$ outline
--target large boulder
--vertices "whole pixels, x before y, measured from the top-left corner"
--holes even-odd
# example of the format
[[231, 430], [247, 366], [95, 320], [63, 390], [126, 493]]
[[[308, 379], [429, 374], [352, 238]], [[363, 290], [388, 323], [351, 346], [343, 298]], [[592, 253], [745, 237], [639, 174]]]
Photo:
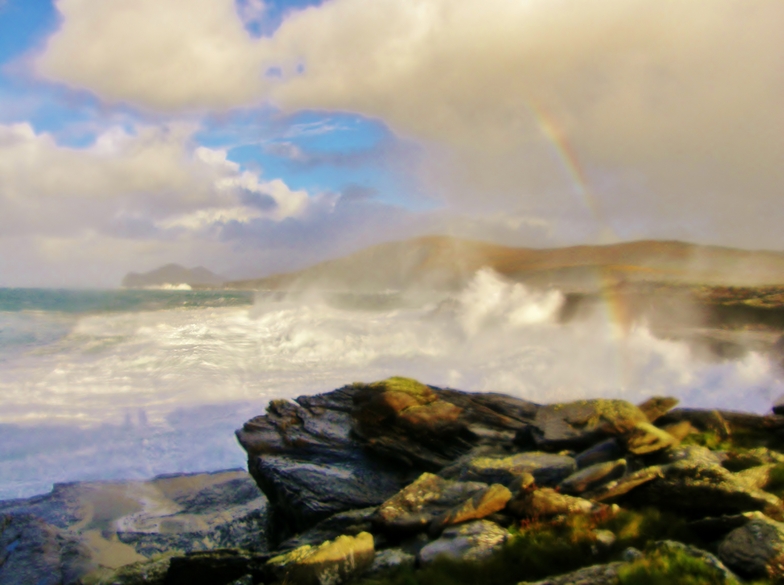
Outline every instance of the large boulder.
[[293, 402], [278, 400], [270, 402], [266, 415], [250, 419], [237, 434], [238, 440], [248, 454], [249, 470], [271, 504], [271, 529], [280, 540], [313, 526], [320, 521], [336, 513], [358, 508], [376, 506], [397, 492], [412, 479], [410, 468], [372, 457], [351, 431], [355, 396], [364, 386], [355, 384], [321, 395], [299, 397]]
[[419, 553], [419, 561], [423, 564], [427, 564], [441, 557], [457, 560], [478, 560], [486, 558], [506, 542], [509, 533], [497, 524], [487, 520], [476, 520], [445, 529], [440, 537], [423, 547]]
[[538, 409], [533, 425], [533, 432], [535, 443], [545, 450], [576, 449], [584, 448], [608, 437], [625, 435], [630, 432], [640, 423], [648, 423], [648, 418], [639, 408], [626, 401], [610, 399], [594, 399], [547, 405]]
[[364, 532], [354, 536], [341, 536], [332, 541], [327, 541], [316, 547], [304, 546], [269, 560], [267, 566], [275, 576], [284, 581], [301, 585], [337, 585], [369, 569], [373, 564], [375, 553], [373, 536], [369, 533]]
[[776, 582], [784, 579], [784, 524], [762, 517], [758, 517], [750, 520], [740, 527], [730, 532], [719, 545], [718, 553], [723, 562], [739, 573], [752, 578], [768, 578]]
[[95, 568], [91, 553], [78, 537], [46, 523], [42, 520], [28, 514], [2, 514], [0, 518], [0, 582], [4, 585], [76, 585], [81, 582], [81, 577]]

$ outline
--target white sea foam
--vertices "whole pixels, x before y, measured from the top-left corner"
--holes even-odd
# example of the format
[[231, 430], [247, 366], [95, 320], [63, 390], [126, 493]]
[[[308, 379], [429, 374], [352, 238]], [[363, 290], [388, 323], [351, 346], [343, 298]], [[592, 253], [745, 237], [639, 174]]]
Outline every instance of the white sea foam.
[[[394, 375], [412, 376], [428, 383], [475, 391], [504, 392], [539, 402], [603, 396], [622, 397], [635, 402], [653, 394], [678, 395], [686, 405], [765, 411], [784, 388], [766, 358], [753, 352], [740, 361], [708, 362], [697, 359], [685, 343], [655, 338], [642, 322], [623, 330], [610, 321], [604, 310], [564, 325], [556, 320], [564, 298], [558, 291], [536, 292], [503, 280], [490, 271], [480, 271], [465, 290], [449, 299], [399, 303], [395, 309], [352, 309], [318, 296], [259, 299], [253, 306], [94, 314], [73, 318], [71, 332], [30, 352], [6, 358], [0, 373], [1, 398], [0, 497], [29, 494], [56, 480], [113, 477], [143, 477], [162, 472], [214, 469], [243, 465], [243, 456], [231, 433], [252, 415], [261, 413], [268, 399], [327, 391], [353, 381], [371, 381]], [[45, 425], [50, 440], [30, 439]]]

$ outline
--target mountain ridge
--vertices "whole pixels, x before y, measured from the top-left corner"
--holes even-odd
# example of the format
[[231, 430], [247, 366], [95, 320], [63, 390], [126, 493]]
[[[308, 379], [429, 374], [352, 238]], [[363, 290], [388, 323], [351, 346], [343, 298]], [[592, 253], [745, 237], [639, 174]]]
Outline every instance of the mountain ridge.
[[784, 252], [745, 250], [719, 246], [694, 244], [672, 240], [643, 240], [603, 245], [582, 245], [557, 248], [520, 248], [447, 236], [426, 236], [419, 238], [379, 244], [340, 258], [324, 261], [298, 271], [274, 274], [260, 278], [228, 281], [223, 284], [224, 288], [267, 290], [318, 288], [361, 290], [387, 290], [421, 286], [451, 289], [461, 288], [480, 268], [487, 267], [510, 279], [535, 284], [554, 285], [570, 288], [594, 288], [599, 281], [662, 281], [689, 284], [705, 284], [735, 286], [758, 286], [784, 283]]

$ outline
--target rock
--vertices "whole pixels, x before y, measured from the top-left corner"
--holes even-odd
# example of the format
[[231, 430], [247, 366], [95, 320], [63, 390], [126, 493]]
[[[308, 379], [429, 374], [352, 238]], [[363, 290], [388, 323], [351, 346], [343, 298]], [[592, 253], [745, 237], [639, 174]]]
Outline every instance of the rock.
[[649, 423], [652, 423], [674, 408], [679, 402], [678, 398], [668, 397], [653, 396], [637, 406], [645, 415]]
[[592, 547], [594, 554], [596, 554], [609, 551], [617, 541], [616, 535], [611, 530], [598, 529], [600, 530], [594, 530], [592, 535], [594, 543]]
[[697, 465], [711, 466], [716, 465], [723, 465], [727, 457], [723, 452], [712, 451], [706, 447], [694, 445], [676, 447], [668, 451], [664, 456], [663, 461], [669, 463], [682, 462]]
[[590, 566], [568, 573], [552, 577], [536, 582], [522, 582], [517, 585], [617, 585], [619, 582], [619, 571], [626, 564], [621, 562], [615, 562], [606, 564]]
[[596, 464], [619, 460], [625, 455], [624, 450], [617, 438], [609, 438], [592, 446], [575, 456], [577, 467], [581, 469]]
[[459, 420], [463, 409], [442, 399], [430, 388], [416, 381], [405, 378], [391, 378], [385, 381], [360, 386], [354, 396], [354, 408], [352, 412], [355, 433], [361, 438], [368, 449], [383, 456], [402, 461], [409, 465], [436, 471], [471, 448], [470, 435], [464, 422]]
[[743, 481], [750, 487], [763, 490], [767, 487], [771, 480], [771, 472], [777, 466], [774, 464], [767, 464], [746, 469], [736, 473], [736, 476]]
[[677, 444], [677, 440], [671, 435], [665, 431], [646, 422], [635, 423], [633, 429], [623, 435], [623, 442], [627, 451], [635, 455], [645, 455], [663, 450]]
[[534, 439], [539, 446], [547, 450], [555, 450], [575, 448], [584, 448], [604, 438], [623, 435], [629, 432], [639, 423], [647, 423], [648, 419], [639, 408], [623, 400], [593, 399], [543, 406], [537, 411], [534, 423]]
[[663, 477], [649, 483], [635, 490], [634, 495], [637, 501], [682, 513], [694, 517], [737, 513], [755, 510], [761, 510], [770, 515], [781, 516], [782, 502], [772, 494], [750, 487], [742, 479], [717, 464], [708, 465], [687, 460], [680, 460], [663, 468]]
[[389, 570], [401, 567], [413, 567], [416, 561], [416, 556], [407, 552], [400, 548], [391, 548], [376, 552], [372, 566], [367, 570], [367, 575], [371, 576], [389, 571]]
[[570, 494], [580, 494], [623, 476], [627, 467], [626, 459], [621, 459], [617, 461], [604, 463], [598, 463], [580, 470], [567, 477], [558, 485], [562, 492]]
[[181, 557], [172, 557], [163, 585], [227, 585], [250, 574], [259, 582], [265, 574], [264, 564], [270, 555], [258, 555], [236, 550], [225, 549], [223, 550], [193, 552]]
[[445, 479], [430, 473], [424, 473], [414, 482], [381, 504], [376, 513], [374, 521], [382, 530], [397, 533], [415, 532], [425, 530], [435, 520], [469, 503], [474, 496], [485, 494], [488, 488], [487, 484], [476, 482], [461, 482]]
[[737, 471], [753, 467], [784, 462], [784, 455], [764, 447], [760, 447], [739, 452], [730, 452], [726, 454], [726, 458], [723, 462], [724, 466], [731, 470]]
[[281, 540], [311, 527], [320, 521], [336, 513], [358, 508], [376, 506], [394, 494], [410, 481], [412, 472], [407, 468], [373, 458], [367, 452], [362, 443], [351, 434], [354, 397], [364, 386], [355, 384], [322, 395], [298, 397], [294, 402], [271, 401], [266, 415], [249, 420], [236, 435], [248, 455], [249, 470], [271, 503], [271, 530]]
[[436, 472], [477, 445], [506, 443], [511, 444], [517, 432], [527, 428], [539, 405], [502, 395], [479, 393], [474, 394], [426, 386], [414, 380], [398, 377], [371, 384], [357, 385], [352, 414], [354, 421], [354, 431], [370, 451], [419, 469]]
[[155, 560], [141, 561], [125, 565], [115, 570], [103, 575], [98, 572], [89, 574], [85, 581], [93, 585], [164, 585], [170, 564], [171, 556], [166, 556]]
[[663, 430], [675, 438], [678, 443], [684, 440], [689, 435], [694, 432], [694, 429], [689, 421], [683, 421], [663, 426]]
[[495, 483], [508, 484], [524, 474], [531, 474], [538, 485], [554, 485], [571, 474], [576, 470], [576, 462], [572, 457], [541, 452], [528, 452], [505, 456], [489, 456], [471, 457], [467, 456], [441, 472], [442, 476], [455, 478], [464, 481], [481, 481], [487, 483]]
[[0, 503], [0, 507], [15, 514], [29, 513], [73, 534], [81, 535], [96, 564], [113, 570], [124, 564], [134, 563], [168, 551], [186, 552], [233, 547], [259, 551], [266, 550], [267, 501], [247, 472], [239, 469], [209, 473], [163, 475], [147, 481], [103, 481], [56, 484], [51, 493], [23, 500]]
[[337, 513], [320, 522], [313, 527], [283, 542], [277, 547], [277, 551], [289, 551], [307, 545], [318, 545], [325, 541], [332, 540], [342, 535], [354, 536], [362, 532], [368, 532], [372, 531], [374, 517], [377, 511], [377, 507], [371, 507]]
[[774, 581], [784, 579], [784, 524], [765, 518], [756, 518], [730, 532], [719, 545], [718, 554], [722, 561], [740, 574], [753, 578], [768, 578]]
[[419, 555], [419, 561], [423, 564], [429, 563], [440, 557], [445, 557], [450, 559], [472, 561], [486, 558], [506, 542], [508, 535], [507, 531], [496, 524], [486, 520], [476, 520], [445, 529], [441, 536], [421, 549]]
[[662, 467], [658, 466], [652, 466], [640, 470], [616, 480], [607, 483], [593, 490], [582, 494], [584, 498], [597, 502], [609, 502], [619, 498], [644, 485], [650, 482], [663, 477]]
[[375, 555], [373, 535], [364, 532], [354, 536], [341, 536], [334, 540], [326, 542], [317, 547], [305, 546], [268, 560], [267, 566], [279, 579], [300, 585], [336, 585], [364, 572], [372, 566]]
[[746, 524], [751, 520], [757, 518], [764, 518], [763, 514], [759, 512], [748, 512], [743, 514], [725, 515], [714, 517], [707, 517], [689, 522], [689, 528], [696, 534], [707, 540], [714, 540], [725, 537], [729, 532]]
[[41, 519], [28, 514], [1, 514], [0, 519], [0, 582], [4, 585], [76, 585], [81, 583], [81, 577], [96, 568], [91, 554], [78, 537], [46, 523]]
[[499, 484], [493, 484], [486, 489], [478, 493], [463, 503], [446, 512], [432, 521], [429, 528], [430, 535], [437, 535], [447, 526], [473, 520], [481, 519], [504, 509], [513, 495], [508, 488]]
[[518, 517], [523, 517], [543, 519], [564, 514], [588, 513], [594, 510], [595, 506], [591, 501], [581, 498], [562, 494], [551, 488], [541, 488], [519, 492], [507, 505], [507, 510], [512, 514]]
[[716, 433], [721, 438], [728, 438], [732, 433], [730, 426], [719, 410], [711, 410], [684, 408], [672, 410], [662, 417], [657, 421], [661, 426], [678, 423], [685, 421], [689, 422], [692, 426], [701, 431], [708, 431]]

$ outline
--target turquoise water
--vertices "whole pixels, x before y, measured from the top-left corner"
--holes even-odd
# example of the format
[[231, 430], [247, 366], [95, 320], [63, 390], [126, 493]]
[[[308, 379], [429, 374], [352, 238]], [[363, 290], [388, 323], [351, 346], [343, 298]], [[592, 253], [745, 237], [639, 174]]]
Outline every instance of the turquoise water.
[[253, 292], [237, 291], [188, 291], [166, 290], [138, 290], [134, 289], [112, 290], [33, 289], [26, 288], [0, 288], [0, 312], [40, 311], [76, 314], [111, 312], [146, 311], [181, 308], [238, 306], [253, 304]]

